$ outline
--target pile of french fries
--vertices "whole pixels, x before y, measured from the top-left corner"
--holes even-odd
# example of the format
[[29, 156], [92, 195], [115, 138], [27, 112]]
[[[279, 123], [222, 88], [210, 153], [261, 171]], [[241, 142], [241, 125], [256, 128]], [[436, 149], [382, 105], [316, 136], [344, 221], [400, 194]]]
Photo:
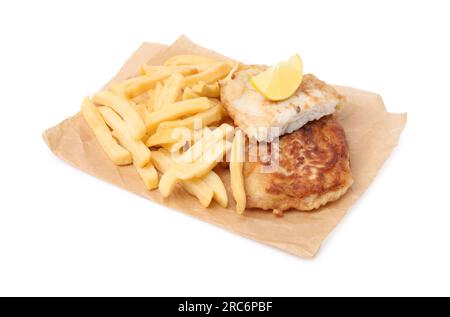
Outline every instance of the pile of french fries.
[[81, 112], [107, 155], [117, 165], [133, 164], [148, 190], [158, 189], [164, 197], [168, 197], [177, 185], [198, 199], [203, 206], [208, 207], [214, 199], [222, 207], [228, 207], [228, 197], [223, 181], [213, 169], [224, 158], [228, 158], [232, 193], [236, 203], [236, 211], [241, 214], [245, 211], [246, 199], [243, 175], [245, 137], [241, 131], [236, 132], [233, 126], [224, 122], [226, 114], [220, 100], [220, 90], [219, 81], [229, 75], [232, 70], [239, 66], [236, 62], [223, 61], [197, 55], [178, 55], [167, 60], [162, 66], [142, 65], [139, 76], [112, 84], [106, 89], [84, 99], [81, 108]]

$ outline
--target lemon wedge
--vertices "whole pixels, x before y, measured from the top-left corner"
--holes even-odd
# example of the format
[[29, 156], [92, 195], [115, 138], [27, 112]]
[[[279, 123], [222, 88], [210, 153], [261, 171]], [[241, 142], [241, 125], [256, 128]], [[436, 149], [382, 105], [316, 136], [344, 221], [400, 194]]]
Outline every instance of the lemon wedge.
[[255, 89], [259, 92], [266, 98], [273, 101], [278, 101], [286, 99], [292, 96], [301, 84], [303, 75], [303, 64], [299, 55], [295, 54], [288, 60], [280, 63], [267, 69], [267, 70], [251, 78], [251, 83]]

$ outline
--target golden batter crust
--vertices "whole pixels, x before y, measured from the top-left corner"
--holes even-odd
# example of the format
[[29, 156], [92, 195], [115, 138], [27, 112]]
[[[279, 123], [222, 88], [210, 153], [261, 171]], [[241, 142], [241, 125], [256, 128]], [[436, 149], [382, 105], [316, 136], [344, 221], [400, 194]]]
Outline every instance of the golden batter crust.
[[308, 210], [315, 209], [326, 203], [337, 199], [344, 194], [353, 182], [350, 169], [349, 150], [344, 131], [333, 115], [330, 115], [308, 123], [302, 128], [290, 134], [285, 135], [280, 138], [279, 149], [279, 165], [275, 171], [270, 173], [265, 173], [260, 169], [265, 165], [261, 161], [255, 162], [246, 162], [244, 168], [247, 197], [247, 206], [255, 208], [285, 210], [289, 209]]

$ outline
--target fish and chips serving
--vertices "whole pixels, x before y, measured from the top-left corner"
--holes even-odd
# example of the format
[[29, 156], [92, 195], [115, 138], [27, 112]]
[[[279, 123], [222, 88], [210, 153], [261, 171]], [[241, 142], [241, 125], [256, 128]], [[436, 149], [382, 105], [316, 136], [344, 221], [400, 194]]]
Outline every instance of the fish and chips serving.
[[[168, 48], [160, 48], [160, 54], [146, 52], [145, 45], [126, 64], [119, 80], [115, 79], [99, 91], [83, 99], [79, 114], [46, 131], [44, 137], [49, 146], [56, 154], [77, 167], [153, 200], [219, 225], [243, 235], [303, 256], [313, 256], [323, 240], [343, 216], [351, 204], [363, 193], [396, 143], [407, 116], [387, 113], [379, 96], [349, 88], [329, 85], [312, 74], [303, 74], [303, 63], [298, 53], [275, 65], [256, 65], [237, 62], [197, 46], [184, 37]], [[147, 44], [149, 49], [157, 45]]]
[[231, 191], [238, 214], [243, 214], [247, 206], [273, 211], [277, 214], [288, 209], [313, 210], [344, 195], [353, 182], [350, 169], [349, 154], [345, 133], [333, 116], [343, 97], [332, 87], [309, 74], [303, 75], [300, 56], [294, 55], [289, 60], [271, 67], [259, 65], [254, 66], [197, 55], [176, 55], [159, 66], [141, 65], [140, 75], [113, 84], [83, 101], [81, 112], [107, 155], [117, 165], [133, 164], [148, 190], [158, 190], [163, 197], [169, 197], [178, 184], [207, 208], [213, 201], [227, 208], [229, 198], [223, 180], [213, 171], [217, 165], [229, 165]]

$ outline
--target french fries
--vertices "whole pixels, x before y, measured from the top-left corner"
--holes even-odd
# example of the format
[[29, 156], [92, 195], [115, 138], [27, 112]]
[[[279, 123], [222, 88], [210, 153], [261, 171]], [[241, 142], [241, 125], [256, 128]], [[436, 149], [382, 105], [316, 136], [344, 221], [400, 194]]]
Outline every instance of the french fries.
[[113, 83], [106, 89], [109, 91], [121, 97], [126, 97], [125, 94], [124, 90], [125, 88], [124, 84], [121, 82], [115, 82], [117, 83]]
[[140, 167], [135, 164], [136, 169], [138, 173], [143, 181], [145, 185], [148, 190], [152, 190], [156, 188], [158, 188], [158, 174], [155, 168], [150, 161], [146, 166], [142, 167]]
[[188, 76], [183, 79], [183, 87], [191, 87], [195, 84], [201, 81], [206, 82], [204, 83], [209, 84], [222, 79], [226, 77], [231, 70], [233, 66], [229, 63], [224, 62], [220, 63], [213, 64], [207, 69], [199, 73]]
[[246, 205], [246, 195], [243, 174], [243, 164], [245, 156], [244, 148], [245, 144], [245, 138], [241, 130], [238, 130], [235, 134], [232, 148], [231, 153], [231, 157], [229, 166], [230, 170], [230, 181], [232, 193], [234, 198], [236, 202], [236, 212], [240, 214], [244, 212]]
[[213, 171], [211, 171], [204, 176], [203, 176], [202, 180], [206, 182], [210, 187], [213, 191], [213, 197], [222, 207], [226, 208], [228, 204], [228, 199], [226, 190], [224, 185], [222, 181], [218, 175]]
[[93, 99], [94, 103], [110, 107], [122, 117], [128, 127], [130, 135], [136, 140], [141, 140], [146, 133], [146, 128], [138, 113], [136, 111], [131, 105], [129, 101], [124, 98], [107, 91], [101, 91], [94, 95]]
[[201, 139], [197, 140], [179, 159], [180, 162], [186, 163], [190, 163], [195, 161], [199, 161], [207, 152], [210, 148], [220, 141], [222, 141], [231, 137], [233, 133], [233, 127], [227, 124], [222, 124], [220, 127], [211, 132], [210, 130], [204, 130]]
[[211, 65], [211, 63], [204, 63], [200, 64], [190, 65], [168, 66], [157, 66], [145, 64], [141, 66], [140, 73], [141, 76], [149, 76], [162, 71], [169, 71], [173, 73], [178, 72], [191, 72], [195, 73], [203, 71]]
[[150, 93], [150, 91], [152, 92], [149, 99], [148, 99], [146, 104], [148, 112], [151, 112], [155, 110], [155, 105], [157, 101], [159, 98], [162, 88], [162, 84], [159, 82], [158, 81], [154, 90], [149, 90]]
[[122, 146], [131, 152], [133, 158], [133, 162], [139, 167], [144, 167], [150, 160], [151, 155], [149, 150], [141, 141], [137, 141], [133, 139], [127, 134], [122, 134], [114, 130], [113, 129], [112, 134], [119, 142]]
[[160, 150], [158, 151], [152, 151], [152, 160], [156, 167], [163, 175], [159, 182], [159, 191], [163, 197], [168, 197], [172, 192], [179, 180], [170, 170], [170, 167], [173, 163], [169, 155]]
[[194, 67], [198, 73], [202, 72], [208, 69], [214, 64], [216, 64], [220, 62], [218, 61], [214, 61], [216, 62], [209, 63], [205, 63], [193, 65], [190, 67]]
[[[221, 178], [213, 169], [231, 151], [231, 157], [243, 158], [244, 153], [243, 146], [245, 139], [242, 133], [234, 136], [234, 127], [223, 122], [226, 114], [223, 106], [220, 101], [220, 88], [219, 81], [227, 76], [236, 67], [237, 63], [199, 55], [178, 55], [170, 58], [162, 65], [142, 65], [138, 76], [111, 84], [106, 89], [95, 94], [92, 99], [86, 98], [81, 107], [81, 111], [105, 152], [116, 165], [133, 164], [148, 190], [158, 188], [163, 197], [168, 197], [178, 185], [188, 193], [196, 197], [202, 206], [208, 207], [214, 199], [221, 207], [226, 208], [229, 202], [225, 186]], [[244, 161], [231, 159], [230, 166], [231, 189], [236, 203], [236, 211], [241, 214], [245, 210], [246, 200], [242, 170]]]
[[207, 126], [202, 129], [197, 129], [193, 130], [191, 129], [187, 129], [184, 127], [178, 127], [172, 129], [176, 137], [181, 139], [179, 141], [174, 143], [168, 144], [163, 144], [162, 147], [169, 152], [179, 154], [179, 149], [183, 149], [187, 151], [192, 144], [194, 140], [197, 140], [205, 134], [212, 132]]
[[163, 66], [155, 66], [146, 64], [142, 64], [139, 72], [141, 76], [150, 75], [157, 71], [159, 71], [165, 67]]
[[100, 144], [103, 149], [110, 159], [117, 165], [126, 165], [132, 163], [132, 158], [130, 152], [125, 149], [119, 145], [116, 142], [102, 117], [98, 111], [96, 106], [86, 97], [82, 103], [81, 109], [81, 113], [92, 130]]
[[[186, 152], [178, 159], [162, 177], [160, 183], [160, 191], [163, 196], [167, 197], [171, 192], [180, 179], [184, 180], [203, 176], [207, 174], [212, 170], [219, 160], [228, 149], [227, 148], [227, 144], [223, 145], [224, 137], [229, 135], [231, 126], [225, 124], [212, 132], [205, 128], [204, 132], [210, 132], [204, 135]], [[225, 204], [225, 200], [222, 189], [213, 176], [209, 176], [208, 179], [211, 184], [215, 186], [213, 189], [218, 200], [221, 204]], [[189, 172], [193, 172], [195, 175], [183, 177], [182, 175]], [[208, 153], [209, 148], [213, 148], [214, 152]], [[191, 162], [196, 159], [196, 163], [185, 163], [189, 160]], [[232, 147], [230, 143], [228, 147]], [[190, 167], [192, 170], [188, 171]], [[184, 173], [179, 175], [178, 173]]]
[[159, 100], [163, 87], [163, 86], [160, 81], [156, 84], [156, 86], [152, 95], [152, 99], [150, 101], [149, 99], [149, 104], [151, 108], [151, 109], [148, 110], [151, 112], [157, 110], [158, 110], [158, 106]]
[[164, 66], [194, 65], [217, 62], [216, 61], [215, 59], [204, 56], [198, 55], [178, 55], [168, 59], [164, 64]]
[[[175, 171], [172, 167], [162, 176], [160, 183], [160, 190], [161, 194], [165, 197], [169, 196], [172, 191], [179, 180], [179, 176], [178, 178]], [[184, 153], [180, 160], [181, 161], [186, 161], [188, 156], [192, 156], [193, 152], [199, 156], [201, 156], [201, 152], [198, 154], [194, 152], [203, 151], [202, 150], [203, 142], [203, 138], [192, 147], [188, 151]], [[216, 141], [223, 137], [223, 133], [220, 135], [221, 130], [215, 134], [216, 138]], [[184, 178], [187, 179], [189, 178]]]
[[204, 152], [201, 159], [197, 161], [190, 163], [179, 162], [175, 163], [171, 169], [176, 177], [183, 180], [202, 177], [209, 172], [220, 162], [223, 157], [231, 148], [232, 144], [227, 141], [220, 140], [216, 143], [210, 148]]
[[157, 132], [148, 138], [146, 142], [145, 141], [146, 146], [150, 147], [159, 145], [170, 144], [185, 141], [183, 142], [192, 141], [193, 137], [193, 131], [186, 129], [182, 127], [181, 128], [175, 127], [177, 128], [165, 129]]
[[179, 73], [173, 73], [165, 82], [163, 88], [162, 87], [159, 97], [155, 101], [155, 105], [154, 109], [157, 110], [164, 108], [164, 107], [172, 104], [180, 98], [181, 94], [182, 84], [183, 80], [183, 76]]
[[201, 98], [191, 99], [189, 100], [176, 102], [162, 109], [152, 112], [147, 117], [146, 123], [147, 127], [147, 131], [151, 132], [156, 130], [157, 126], [162, 122], [165, 121], [177, 119], [184, 116], [188, 116], [211, 108], [214, 104], [207, 98], [203, 97]]
[[179, 178], [176, 177], [173, 171], [169, 169], [169, 170], [164, 173], [160, 180], [159, 186], [159, 190], [162, 196], [164, 197], [168, 197], [172, 192], [176, 185], [179, 181]]
[[148, 100], [150, 97], [149, 92], [151, 91], [148, 91], [131, 99], [132, 101], [133, 102], [137, 104], [145, 104], [149, 101]]
[[183, 140], [175, 143], [167, 144], [162, 144], [161, 147], [171, 153], [179, 153], [181, 149], [183, 149], [186, 147], [190, 146], [191, 142], [188, 140]]
[[143, 122], [146, 120], [148, 113], [148, 112], [147, 108], [145, 104], [136, 104], [132, 103], [133, 108], [136, 110], [140, 117]]
[[127, 79], [122, 82], [122, 84], [124, 87], [128, 87], [135, 83], [140, 81], [141, 80], [145, 78], [145, 76], [137, 76], [139, 77], [134, 77]]
[[208, 207], [210, 204], [214, 195], [214, 193], [212, 189], [202, 180], [197, 180], [191, 179], [193, 180], [187, 180], [182, 182], [182, 186], [186, 191], [192, 195], [198, 197], [199, 201], [204, 207]]
[[185, 76], [190, 75], [196, 73], [196, 69], [189, 67], [182, 67], [178, 68], [165, 68], [155, 72], [150, 75], [141, 76], [139, 79], [129, 85], [125, 89], [125, 94], [128, 98], [132, 98], [145, 92], [151, 89], [155, 88], [156, 84], [161, 81], [167, 78], [175, 72], [178, 72]]
[[146, 147], [142, 141], [138, 141], [132, 138], [128, 130], [127, 126], [120, 116], [110, 108], [105, 106], [98, 107], [98, 109], [106, 122], [108, 126], [109, 126], [113, 129], [112, 134], [119, 142], [119, 143], [131, 153], [133, 158], [133, 162], [140, 167], [144, 167], [150, 160], [150, 150]]
[[[181, 186], [189, 193], [197, 197], [203, 206], [208, 207], [214, 195], [213, 190], [209, 187], [207, 183], [202, 180], [198, 179], [193, 179], [191, 180], [180, 181]], [[164, 174], [161, 179], [159, 187], [161, 192], [161, 184], [163, 181], [164, 176], [168, 173], [170, 167], [173, 163], [168, 154], [160, 150], [152, 152], [152, 160], [158, 170]], [[167, 193], [167, 189], [163, 188], [162, 190]]]
[[200, 95], [196, 94], [190, 87], [186, 87], [183, 92], [182, 96], [182, 100], [186, 100], [200, 97]]
[[223, 117], [224, 112], [222, 105], [215, 105], [209, 109], [192, 116], [183, 119], [171, 121], [165, 121], [160, 123], [157, 129], [157, 131], [168, 129], [172, 129], [178, 127], [183, 127], [191, 129], [204, 127], [209, 125], [220, 121]]
[[220, 87], [218, 82], [217, 81], [213, 83], [207, 85], [204, 81], [200, 81], [192, 87], [192, 92], [199, 96], [206, 97], [216, 98], [220, 97]]

